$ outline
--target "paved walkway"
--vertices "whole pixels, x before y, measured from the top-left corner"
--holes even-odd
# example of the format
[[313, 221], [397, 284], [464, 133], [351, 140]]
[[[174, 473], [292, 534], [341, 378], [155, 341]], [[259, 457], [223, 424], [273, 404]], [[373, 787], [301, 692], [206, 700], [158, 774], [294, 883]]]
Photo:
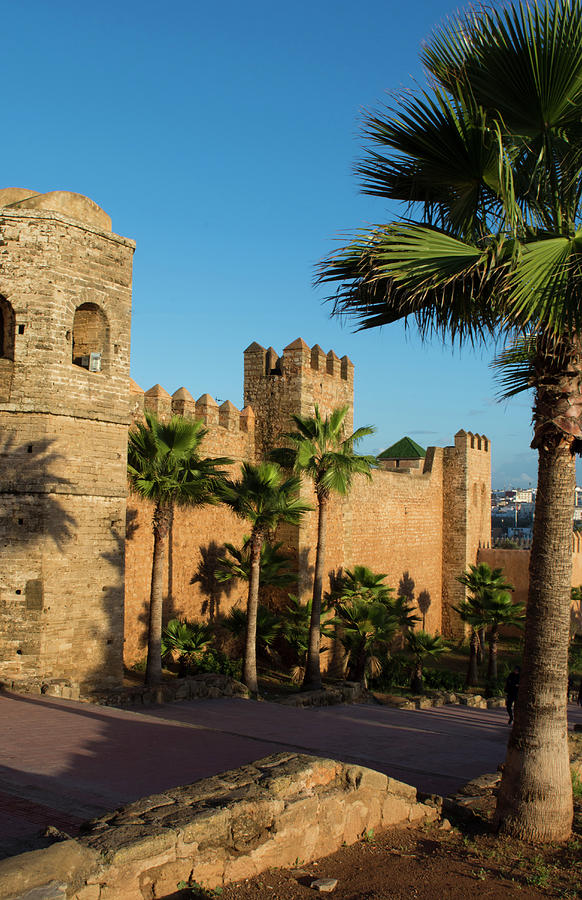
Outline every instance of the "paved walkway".
[[[462, 707], [407, 711], [372, 705], [355, 705], [305, 709], [233, 699], [180, 703], [150, 708], [147, 713], [106, 708], [52, 698], [26, 696], [0, 693], [0, 856], [35, 846], [37, 833], [50, 824], [74, 834], [82, 821], [139, 797], [230, 769], [283, 749], [293, 749], [370, 766], [427, 791], [448, 793], [476, 775], [493, 770], [504, 758], [508, 733], [505, 710], [478, 710]], [[570, 705], [570, 722], [582, 722], [582, 709]]]

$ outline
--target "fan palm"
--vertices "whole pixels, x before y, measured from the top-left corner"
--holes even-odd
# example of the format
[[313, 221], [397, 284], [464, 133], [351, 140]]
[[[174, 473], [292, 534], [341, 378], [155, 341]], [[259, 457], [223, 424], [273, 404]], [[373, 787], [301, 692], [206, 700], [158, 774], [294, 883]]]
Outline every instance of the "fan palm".
[[[266, 540], [261, 547], [260, 570], [260, 581], [261, 587], [270, 586], [284, 588], [297, 581], [298, 575], [290, 569], [290, 558], [280, 551], [284, 543], [280, 542], [272, 543]], [[244, 535], [242, 547], [238, 548], [228, 542], [224, 545], [228, 554], [217, 558], [218, 567], [215, 572], [216, 581], [227, 582], [235, 578], [245, 581], [249, 581], [250, 567], [250, 535]]]
[[470, 626], [470, 648], [469, 661], [466, 679], [466, 685], [471, 686], [477, 685], [478, 680], [478, 670], [479, 648], [480, 641], [479, 636], [479, 630], [484, 627], [484, 623], [481, 606], [474, 598], [470, 598], [451, 608], [458, 614], [463, 622]]
[[353, 570], [348, 569], [339, 576], [333, 591], [329, 593], [330, 600], [352, 601], [358, 599], [369, 603], [373, 602], [392, 603], [391, 595], [394, 590], [384, 583], [387, 574], [375, 573], [366, 566], [355, 566]]
[[268, 533], [274, 531], [279, 523], [298, 524], [306, 512], [313, 508], [298, 496], [300, 487], [300, 478], [296, 475], [285, 480], [278, 466], [274, 463], [265, 462], [258, 465], [243, 463], [239, 480], [223, 480], [218, 487], [219, 498], [233, 510], [235, 514], [251, 523], [252, 527], [250, 539], [250, 564], [247, 609], [247, 623], [243, 669], [243, 681], [252, 692], [258, 693], [256, 657], [257, 614], [260, 580], [260, 562], [261, 548]]
[[375, 457], [358, 455], [354, 451], [354, 445], [375, 431], [371, 426], [358, 428], [353, 434], [344, 437], [344, 424], [348, 409], [347, 405], [336, 409], [323, 419], [316, 403], [313, 417], [292, 416], [297, 430], [283, 435], [291, 444], [291, 448], [282, 448], [272, 451], [272, 458], [284, 466], [311, 479], [316, 493], [318, 512], [318, 526], [309, 643], [304, 684], [305, 689], [321, 689], [320, 645], [321, 639], [320, 627], [325, 561], [327, 512], [331, 493], [346, 495], [350, 490], [354, 476], [360, 474], [371, 477], [371, 469], [376, 463]]
[[[284, 641], [295, 657], [295, 663], [291, 672], [292, 680], [298, 683], [303, 680], [305, 673], [305, 663], [308, 649], [312, 602], [311, 597], [306, 603], [302, 603], [300, 599], [295, 595], [290, 594], [282, 621], [282, 633]], [[322, 617], [321, 626], [321, 633], [323, 637], [333, 639], [334, 631], [332, 627], [335, 623], [333, 619], [326, 622], [325, 618], [330, 609], [324, 599], [321, 610]]]
[[[282, 624], [280, 617], [259, 602], [257, 609], [256, 634], [257, 653], [266, 656], [271, 655], [273, 645], [281, 630]], [[221, 619], [221, 623], [234, 637], [246, 640], [248, 620], [247, 611], [236, 605]]]
[[162, 422], [153, 414], [146, 411], [145, 420], [129, 432], [128, 475], [131, 489], [145, 499], [153, 502], [152, 526], [154, 537], [148, 631], [148, 647], [145, 681], [151, 688], [161, 682], [161, 646], [164, 567], [166, 562], [168, 538], [174, 507], [178, 505], [200, 505], [218, 502], [214, 490], [216, 483], [225, 473], [218, 467], [231, 463], [227, 458], [202, 458], [199, 453], [200, 445], [207, 432], [202, 422], [176, 416], [167, 422]]
[[[469, 624], [478, 636], [479, 640], [476, 645], [471, 634], [471, 653], [476, 646], [479, 664], [483, 662], [485, 640], [485, 631], [488, 621], [482, 614], [483, 609], [487, 599], [500, 591], [513, 590], [513, 586], [504, 581], [503, 572], [501, 567], [493, 569], [486, 563], [480, 563], [476, 565], [470, 565], [468, 571], [456, 579], [466, 587], [471, 599], [470, 605], [471, 610], [469, 619], [460, 613], [462, 619]], [[453, 607], [458, 613], [460, 608], [467, 610], [462, 604], [459, 608]], [[475, 684], [474, 680], [468, 683]]]
[[398, 626], [397, 618], [388, 605], [378, 600], [370, 602], [356, 595], [350, 599], [346, 598], [337, 603], [338, 619], [342, 626], [340, 639], [348, 655], [348, 665], [351, 678], [365, 685], [367, 671], [375, 678], [382, 672], [382, 665], [378, 653], [387, 652], [391, 641]]
[[488, 640], [489, 646], [489, 657], [487, 679], [491, 682], [497, 680], [497, 648], [500, 626], [506, 626], [523, 627], [524, 611], [524, 603], [514, 603], [509, 592], [498, 590], [486, 596], [482, 612], [484, 618], [489, 628]]
[[411, 689], [417, 692], [422, 692], [423, 688], [423, 668], [425, 660], [430, 658], [436, 659], [449, 650], [449, 649], [438, 634], [433, 636], [422, 630], [408, 632], [406, 639], [407, 648], [413, 657], [414, 663], [411, 680]]
[[503, 335], [529, 343], [531, 354], [527, 376], [519, 375], [515, 388], [534, 388], [533, 447], [539, 454], [538, 488], [531, 557], [523, 665], [518, 703], [495, 815], [500, 828], [522, 838], [550, 841], [568, 837], [572, 825], [572, 796], [568, 754], [565, 697], [571, 568], [572, 499], [575, 481], [574, 455], [582, 445], [582, 214], [582, 0], [517, 0], [514, 5], [478, 9], [453, 17], [431, 36], [421, 55], [429, 77], [427, 89], [405, 94], [392, 107], [366, 116], [366, 134], [372, 147], [359, 169], [367, 193], [406, 204], [408, 219], [362, 231], [350, 244], [323, 262], [319, 281], [337, 284], [336, 312], [353, 317], [366, 329], [403, 319], [414, 321], [423, 337], [433, 334], [462, 343]]
[[180, 674], [184, 673], [206, 650], [212, 641], [212, 633], [210, 625], [172, 618], [162, 632], [161, 653], [163, 661], [171, 661], [177, 656]]

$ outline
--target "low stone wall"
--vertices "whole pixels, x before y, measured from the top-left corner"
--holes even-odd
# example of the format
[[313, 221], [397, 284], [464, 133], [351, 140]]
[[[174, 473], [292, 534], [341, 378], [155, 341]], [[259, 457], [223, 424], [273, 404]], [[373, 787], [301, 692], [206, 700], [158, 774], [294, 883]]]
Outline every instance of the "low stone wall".
[[377, 702], [383, 705], [406, 710], [415, 709], [425, 709], [447, 705], [459, 705], [482, 709], [505, 708], [505, 699], [501, 697], [486, 698], [478, 694], [431, 691], [421, 695], [394, 695], [375, 692], [372, 695]]
[[136, 801], [87, 825], [83, 836], [0, 862], [0, 900], [51, 900], [56, 897], [71, 900], [138, 900], [163, 897], [174, 892], [179, 882], [196, 882], [210, 889], [249, 877], [270, 868], [306, 863], [336, 851], [344, 842], [351, 845], [371, 829], [437, 818], [437, 809], [417, 801], [416, 789], [373, 770], [336, 761], [292, 753], [281, 753], [229, 772]]
[[69, 681], [62, 679], [21, 681], [14, 679], [7, 679], [0, 681], [0, 690], [4, 689], [20, 693], [25, 693], [92, 702], [99, 705], [119, 707], [146, 706], [159, 703], [168, 703], [186, 700], [216, 699], [222, 697], [235, 697], [250, 698], [250, 693], [245, 685], [223, 674], [211, 673], [203, 673], [197, 675], [166, 681], [156, 688], [151, 689], [141, 684], [132, 687], [126, 686], [114, 691], [94, 691], [83, 693]]

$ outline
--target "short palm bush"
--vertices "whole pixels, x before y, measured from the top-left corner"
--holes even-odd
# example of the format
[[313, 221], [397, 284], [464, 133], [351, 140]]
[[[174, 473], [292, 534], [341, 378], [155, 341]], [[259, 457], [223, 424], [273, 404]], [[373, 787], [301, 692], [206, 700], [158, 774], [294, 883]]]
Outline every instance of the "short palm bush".
[[172, 619], [163, 630], [161, 645], [162, 658], [166, 664], [177, 660], [181, 674], [194, 667], [199, 659], [204, 655], [212, 641], [212, 632], [210, 626], [200, 623], [194, 623], [186, 620]]

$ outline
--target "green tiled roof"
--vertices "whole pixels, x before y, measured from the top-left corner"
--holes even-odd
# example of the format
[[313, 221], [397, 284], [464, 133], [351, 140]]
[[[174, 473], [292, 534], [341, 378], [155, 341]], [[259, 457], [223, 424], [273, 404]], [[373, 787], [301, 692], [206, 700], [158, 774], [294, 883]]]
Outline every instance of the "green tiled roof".
[[380, 459], [408, 459], [425, 458], [426, 454], [426, 450], [409, 437], [406, 436], [382, 452], [378, 457]]

